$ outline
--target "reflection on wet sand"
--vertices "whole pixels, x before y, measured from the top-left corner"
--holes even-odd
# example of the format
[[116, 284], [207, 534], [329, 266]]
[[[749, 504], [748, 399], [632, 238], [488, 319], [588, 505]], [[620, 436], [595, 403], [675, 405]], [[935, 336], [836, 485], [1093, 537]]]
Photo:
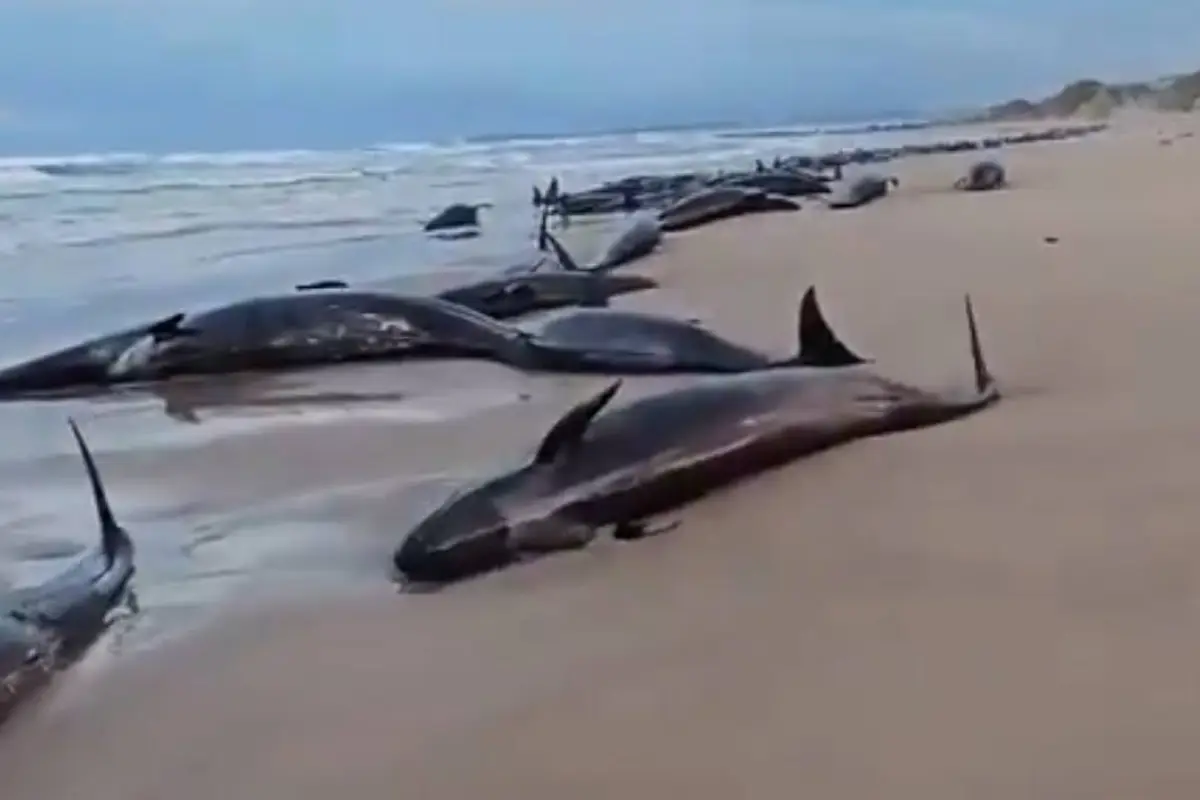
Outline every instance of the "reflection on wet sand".
[[[86, 420], [102, 417], [106, 436], [95, 445], [113, 482], [122, 485], [123, 514], [139, 531], [141, 617], [123, 630], [120, 648], [147, 646], [189, 629], [232, 595], [280, 596], [361, 590], [364, 586], [389, 587], [388, 555], [407, 525], [447, 493], [459, 473], [484, 463], [498, 443], [488, 432], [498, 419], [527, 418], [532, 425], [545, 410], [528, 400], [535, 387], [553, 404], [557, 386], [570, 393], [571, 379], [530, 377], [487, 361], [358, 364], [292, 372], [185, 378], [110, 392], [5, 406], [22, 446], [0, 460], [0, 505], [9, 521], [0, 531], [0, 576], [5, 584], [28, 585], [52, 573], [87, 544], [76, 522], [89, 511], [77, 488], [78, 457], [59, 445], [61, 438], [40, 435], [70, 414]], [[459, 445], [438, 446], [448, 424], [491, 442], [487, 449], [459, 439]], [[403, 456], [416, 450], [431, 455], [417, 462]], [[119, 642], [111, 636], [98, 650], [111, 651]]]

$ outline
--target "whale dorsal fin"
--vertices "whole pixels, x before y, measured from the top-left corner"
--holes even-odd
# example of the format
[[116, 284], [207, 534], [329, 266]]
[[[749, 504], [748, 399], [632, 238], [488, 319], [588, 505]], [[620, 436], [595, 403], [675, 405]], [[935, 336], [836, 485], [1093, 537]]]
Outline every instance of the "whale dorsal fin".
[[340, 279], [323, 279], [307, 283], [295, 285], [295, 291], [308, 291], [338, 289], [345, 289], [349, 288], [349, 284], [345, 281]]
[[584, 271], [583, 269], [557, 238], [546, 231], [545, 236], [547, 242], [550, 246], [563, 269], [569, 271]]
[[580, 443], [593, 420], [611, 400], [621, 386], [622, 381], [618, 379], [593, 397], [578, 404], [563, 415], [546, 434], [541, 443], [534, 458], [534, 463], [545, 464], [553, 462], [564, 450]]
[[68, 418], [68, 423], [71, 429], [82, 457], [91, 487], [101, 532], [101, 547], [106, 560], [110, 565], [119, 556], [119, 552], [129, 545], [128, 536], [118, 523], [109, 503], [99, 472], [92, 455], [77, 425], [73, 419]]
[[186, 336], [196, 335], [197, 331], [180, 325], [186, 316], [184, 312], [180, 312], [157, 321], [147, 327], [146, 334], [152, 336], [154, 341], [159, 343]]
[[817, 300], [815, 287], [810, 286], [804, 294], [800, 302], [798, 318], [798, 343], [799, 351], [792, 364], [820, 367], [838, 367], [866, 363], [867, 359], [860, 357], [842, 342], [828, 324]]

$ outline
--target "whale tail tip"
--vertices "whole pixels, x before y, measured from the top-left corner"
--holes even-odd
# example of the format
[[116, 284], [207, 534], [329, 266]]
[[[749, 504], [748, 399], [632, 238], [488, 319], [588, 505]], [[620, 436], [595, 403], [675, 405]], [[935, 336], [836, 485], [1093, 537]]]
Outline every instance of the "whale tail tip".
[[68, 417], [68, 422], [83, 460], [93, 495], [94, 503], [101, 531], [101, 548], [106, 560], [110, 565], [118, 559], [121, 553], [132, 546], [129, 536], [117, 521], [110, 505], [98, 468], [87, 444], [75, 420]]
[[976, 389], [979, 394], [994, 392], [996, 387], [996, 382], [987, 365], [981, 346], [977, 323], [970, 294], [965, 294], [964, 299], [969, 331], [970, 345]]
[[555, 236], [547, 231], [545, 234], [545, 240], [549, 245], [560, 265], [564, 270], [576, 272], [580, 272], [584, 271], [583, 269], [569, 252]]

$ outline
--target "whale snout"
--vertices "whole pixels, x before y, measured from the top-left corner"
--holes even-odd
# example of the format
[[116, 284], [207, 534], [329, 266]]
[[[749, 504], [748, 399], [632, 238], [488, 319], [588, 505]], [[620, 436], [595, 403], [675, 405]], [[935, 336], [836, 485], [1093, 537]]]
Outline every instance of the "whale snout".
[[457, 500], [452, 500], [413, 529], [393, 554], [393, 564], [399, 576], [407, 581], [425, 583], [447, 583], [502, 567], [513, 560], [514, 555], [509, 545], [509, 526], [493, 504], [485, 499], [468, 495]]
[[410, 534], [395, 552], [393, 562], [397, 574], [407, 581], [419, 583], [449, 583], [499, 568], [511, 562], [514, 557], [507, 544], [507, 528], [502, 526], [473, 532], [449, 542], [431, 545], [423, 536]]

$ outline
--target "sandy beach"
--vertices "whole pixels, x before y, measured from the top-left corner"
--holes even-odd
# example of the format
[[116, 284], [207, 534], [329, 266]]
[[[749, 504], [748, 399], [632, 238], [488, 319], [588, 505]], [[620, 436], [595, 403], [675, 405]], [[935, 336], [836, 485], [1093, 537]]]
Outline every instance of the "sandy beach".
[[[971, 154], [912, 159], [894, 165], [902, 185], [893, 197], [858, 211], [760, 215], [675, 235], [637, 270], [659, 279], [663, 288], [618, 302], [697, 316], [728, 336], [783, 355], [794, 347], [795, 301], [814, 282], [834, 329], [890, 376], [934, 385], [971, 380], [961, 296], [972, 293], [988, 360], [1007, 397], [996, 407], [960, 423], [853, 444], [771, 473], [681, 511], [673, 534], [627, 546], [606, 543], [425, 596], [397, 596], [384, 579], [389, 551], [438, 493], [411, 490], [523, 457], [562, 410], [606, 379], [523, 376], [493, 365], [418, 365], [330, 372], [315, 380], [331, 392], [370, 395], [369, 410], [294, 416], [268, 398], [274, 424], [207, 440], [149, 455], [114, 450], [132, 416], [88, 428], [111, 490], [153, 565], [155, 525], [170, 525], [167, 507], [138, 506], [138, 486], [174, 487], [177, 505], [247, 521], [270, 500], [262, 535], [312, 537], [314, 562], [354, 559], [364, 585], [332, 594], [296, 586], [286, 600], [237, 602], [203, 632], [118, 665], [66, 675], [60, 689], [0, 732], [4, 800], [396, 799], [785, 798], [924, 800], [1196, 797], [1200, 790], [1200, 385], [1193, 348], [1200, 339], [1200, 138], [1160, 139], [1200, 125], [1200, 117], [1131, 120], [1081, 142], [1005, 149], [1012, 188], [973, 196], [948, 190]], [[452, 421], [417, 425], [423, 401], [462, 409]], [[346, 489], [315, 512], [303, 498], [333, 485]], [[628, 397], [672, 382], [627, 379]], [[80, 480], [64, 437], [62, 480]], [[199, 393], [203, 415], [224, 399]], [[87, 520], [86, 498], [75, 482], [79, 519]], [[433, 382], [442, 394], [419, 400]]]

